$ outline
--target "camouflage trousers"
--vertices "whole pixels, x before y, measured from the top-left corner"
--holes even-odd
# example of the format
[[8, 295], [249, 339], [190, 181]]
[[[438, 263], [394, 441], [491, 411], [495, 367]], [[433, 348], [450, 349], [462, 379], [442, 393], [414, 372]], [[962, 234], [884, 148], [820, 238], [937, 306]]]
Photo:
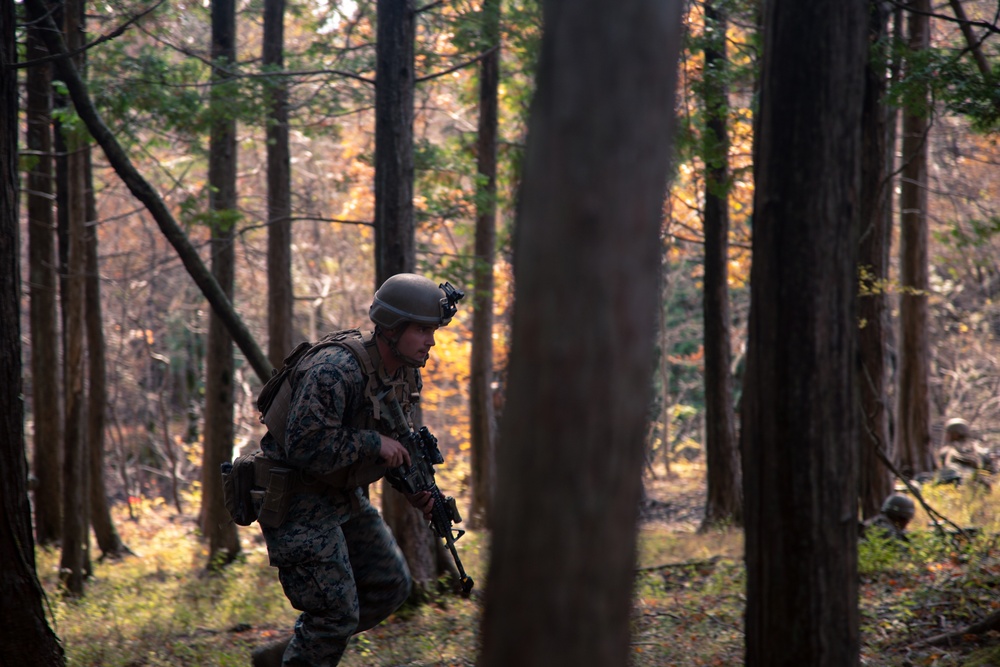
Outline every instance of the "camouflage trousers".
[[296, 622], [292, 640], [284, 654], [282, 667], [333, 667], [337, 665], [352, 635], [370, 629], [385, 619], [402, 604], [409, 595], [411, 580], [404, 558], [391, 533], [376, 509], [365, 503], [361, 512], [333, 530], [334, 552], [329, 562], [307, 563], [279, 568], [279, 580], [292, 606], [302, 612]]

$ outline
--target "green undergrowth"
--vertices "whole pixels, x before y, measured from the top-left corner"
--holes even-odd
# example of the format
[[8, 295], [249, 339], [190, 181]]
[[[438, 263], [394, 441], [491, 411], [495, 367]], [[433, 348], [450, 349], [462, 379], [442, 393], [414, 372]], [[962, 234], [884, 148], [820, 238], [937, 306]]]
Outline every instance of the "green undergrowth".
[[[120, 534], [136, 554], [116, 561], [96, 562], [83, 599], [63, 598], [58, 585], [58, 552], [39, 549], [38, 566], [56, 631], [65, 645], [69, 665], [111, 667], [248, 665], [252, 647], [286, 635], [298, 615], [285, 600], [256, 528], [241, 529], [242, 557], [217, 575], [205, 572], [206, 553], [192, 517], [181, 516], [160, 502], [145, 503], [137, 521], [118, 516]], [[948, 644], [927, 645], [926, 640], [967, 625], [1000, 609], [1000, 529], [995, 520], [996, 494], [980, 490], [933, 487], [924, 490], [929, 504], [959, 526], [979, 529], [965, 533], [935, 530], [921, 508], [906, 543], [873, 536], [859, 544], [861, 665], [884, 667], [947, 667], [1000, 665], [1000, 632], [959, 636]], [[630, 667], [742, 665], [745, 586], [742, 532], [736, 529], [699, 533], [649, 525], [641, 529], [633, 610]], [[482, 601], [478, 594], [468, 600], [432, 592], [428, 604], [403, 608], [380, 626], [354, 638], [342, 664], [346, 667], [432, 666], [474, 666]], [[488, 544], [483, 534], [471, 531], [458, 542], [462, 559], [480, 592], [484, 589]]]

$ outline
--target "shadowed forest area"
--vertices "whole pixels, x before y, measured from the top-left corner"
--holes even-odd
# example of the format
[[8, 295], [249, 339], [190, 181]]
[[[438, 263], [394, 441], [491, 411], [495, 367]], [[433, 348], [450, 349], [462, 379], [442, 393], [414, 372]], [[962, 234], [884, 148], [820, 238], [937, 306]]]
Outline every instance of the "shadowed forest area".
[[[170, 1], [3, 0], [3, 208], [4, 322], [0, 408], [14, 437], [1, 449], [4, 526], [0, 606], [15, 622], [0, 630], [0, 665], [246, 665], [252, 648], [288, 633], [297, 615], [282, 592], [257, 526], [236, 527], [223, 504], [219, 465], [255, 448], [266, 432], [254, 402], [264, 382], [296, 344], [345, 328], [369, 329], [372, 294], [390, 275], [414, 271], [467, 293], [422, 370], [421, 417], [444, 453], [436, 484], [457, 500], [466, 532], [456, 547], [477, 588], [465, 600], [418, 513], [381, 481], [368, 491], [397, 535], [416, 529], [425, 538], [403, 548], [416, 585], [410, 600], [384, 623], [353, 638], [341, 665], [874, 665], [886, 667], [1000, 665], [1000, 153], [1000, 9], [982, 0], [796, 3], [792, 0], [551, 1], [520, 0]], [[915, 503], [904, 537], [867, 529], [892, 493]]]

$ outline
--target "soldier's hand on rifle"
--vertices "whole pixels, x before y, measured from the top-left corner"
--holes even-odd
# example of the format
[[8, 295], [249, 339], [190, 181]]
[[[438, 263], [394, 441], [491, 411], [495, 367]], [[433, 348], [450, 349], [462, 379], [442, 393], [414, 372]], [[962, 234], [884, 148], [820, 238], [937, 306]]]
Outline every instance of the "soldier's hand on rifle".
[[381, 434], [380, 433], [381, 445], [379, 453], [382, 460], [389, 468], [395, 468], [403, 465], [410, 466], [411, 462], [410, 455], [406, 448], [398, 441]]
[[426, 520], [431, 520], [434, 502], [434, 498], [430, 491], [422, 491], [415, 494], [405, 494], [407, 499], [412, 506], [422, 512], [423, 515]]

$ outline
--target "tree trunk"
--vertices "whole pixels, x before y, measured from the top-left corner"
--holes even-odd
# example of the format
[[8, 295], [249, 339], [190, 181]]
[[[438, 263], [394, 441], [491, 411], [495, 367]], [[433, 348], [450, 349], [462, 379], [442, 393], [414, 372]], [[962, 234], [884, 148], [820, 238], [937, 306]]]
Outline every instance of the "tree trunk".
[[[290, 158], [288, 116], [288, 92], [285, 78], [279, 75], [267, 80], [264, 90], [268, 96], [267, 148], [268, 236], [268, 356], [272, 365], [279, 368], [292, 347], [293, 303], [294, 299], [291, 269], [291, 237]], [[262, 64], [266, 70], [279, 71], [283, 69], [283, 47], [285, 0], [264, 0]]]
[[86, 262], [85, 299], [89, 386], [87, 416], [87, 440], [88, 446], [90, 523], [103, 558], [122, 556], [129, 551], [122, 542], [111, 517], [104, 476], [105, 448], [105, 429], [107, 402], [106, 344], [103, 329], [101, 298], [96, 204], [92, 174], [91, 153], [89, 145], [86, 152], [86, 206], [88, 223], [85, 240]]
[[498, 482], [480, 661], [486, 667], [571, 665], [618, 666], [629, 663], [629, 622], [635, 561], [637, 519], [654, 354], [660, 251], [659, 231], [666, 186], [680, 28], [680, 2], [571, 0], [547, 2], [536, 93], [532, 108], [514, 247], [515, 296], [509, 388], [501, 424], [497, 460]]
[[[377, 0], [377, 42], [375, 156], [375, 242], [376, 286], [397, 273], [414, 271], [416, 265], [414, 212], [412, 200], [414, 171], [413, 164], [413, 100], [414, 80], [413, 59], [415, 20], [412, 0]], [[421, 596], [438, 577], [435, 539], [419, 512], [410, 506], [404, 497], [383, 481], [383, 514], [402, 550], [414, 581], [414, 596]]]
[[[61, 533], [61, 486], [62, 407], [59, 395], [59, 334], [57, 314], [57, 265], [52, 195], [54, 191], [51, 124], [52, 95], [50, 64], [28, 68], [26, 86], [27, 109], [26, 116], [27, 133], [26, 142], [32, 165], [26, 179], [28, 224], [32, 407], [34, 429], [33, 464], [35, 478], [34, 501], [35, 533], [38, 545], [48, 545], [58, 541]], [[38, 36], [38, 28], [28, 27], [27, 59], [34, 60], [48, 55]]]
[[3, 601], [4, 617], [0, 627], [0, 644], [4, 664], [32, 667], [54, 667], [66, 664], [62, 648], [47, 622], [43, 604], [44, 592], [37, 579], [27, 484], [28, 469], [24, 451], [24, 416], [20, 320], [21, 288], [18, 200], [18, 106], [17, 71], [13, 67], [17, 59], [17, 42], [15, 36], [16, 12], [14, 0], [1, 0], [0, 5], [0, 151], [0, 320], [5, 324], [0, 329], [0, 430], [4, 435], [0, 440], [0, 507], [3, 519], [0, 523], [0, 596]]
[[479, 74], [479, 113], [477, 139], [477, 180], [474, 281], [472, 299], [473, 310], [469, 400], [470, 418], [471, 500], [468, 521], [470, 529], [490, 526], [495, 480], [495, 439], [496, 433], [493, 394], [493, 343], [494, 269], [496, 237], [496, 197], [499, 64], [500, 60], [499, 23], [501, 9], [499, 0], [485, 0], [482, 11], [483, 18], [482, 39], [483, 47], [495, 49], [481, 59]]
[[733, 383], [731, 371], [730, 315], [728, 285], [728, 236], [729, 230], [728, 197], [729, 182], [728, 169], [728, 101], [726, 37], [727, 17], [711, 0], [704, 3], [706, 38], [703, 89], [706, 123], [703, 145], [703, 158], [705, 162], [705, 203], [704, 224], [705, 246], [703, 307], [704, 333], [707, 486], [705, 514], [701, 530], [718, 525], [742, 523], [742, 484], [733, 408]]
[[745, 496], [747, 591], [746, 616], [746, 666], [807, 665], [814, 667], [843, 667], [859, 664], [859, 634], [857, 554], [857, 405], [856, 394], [858, 233], [860, 214], [861, 118], [867, 45], [867, 2], [775, 0], [766, 4], [759, 132], [756, 157], [751, 309], [741, 435]]
[[[78, 596], [84, 593], [84, 579], [88, 563], [87, 545], [89, 538], [87, 464], [84, 343], [85, 339], [86, 203], [86, 132], [75, 132], [64, 127], [67, 155], [67, 261], [62, 304], [65, 326], [64, 390], [65, 412], [63, 475], [63, 525], [61, 547], [60, 575], [68, 594]], [[72, 51], [84, 44], [84, 0], [63, 3], [65, 32], [68, 46]]]
[[[891, 157], [888, 136], [892, 130], [886, 100], [886, 71], [881, 54], [872, 52], [865, 70], [865, 90], [862, 126], [861, 224], [859, 262], [861, 277], [859, 352], [861, 362], [858, 384], [859, 399], [861, 407], [859, 467], [859, 487], [862, 516], [866, 519], [879, 513], [883, 500], [892, 492], [892, 479], [889, 471], [878, 456], [879, 450], [891, 461], [890, 415], [887, 391], [887, 336], [889, 318], [887, 286], [891, 240]], [[870, 3], [869, 45], [883, 45], [889, 15], [881, 11], [879, 3]]]
[[[926, 91], [919, 98], [919, 107], [905, 108], [902, 123], [902, 161], [900, 191], [900, 335], [898, 431], [896, 441], [898, 467], [903, 474], [909, 476], [934, 469], [930, 432], [928, 304], [927, 153], [929, 100]], [[908, 43], [911, 51], [916, 52], [929, 48], [929, 0], [911, 0], [908, 21]]]
[[[212, 57], [214, 65], [211, 99], [212, 113], [208, 182], [211, 232], [212, 273], [230, 302], [233, 294], [235, 255], [233, 244], [237, 209], [236, 186], [237, 164], [236, 121], [226, 102], [232, 77], [227, 71], [236, 61], [235, 0], [212, 0]], [[232, 460], [234, 436], [234, 365], [232, 339], [219, 317], [213, 312], [209, 320], [206, 356], [204, 448], [202, 470], [202, 528], [209, 541], [209, 569], [229, 564], [238, 556], [240, 549], [237, 529], [224, 505], [220, 472], [221, 463]]]
[[375, 234], [376, 288], [394, 274], [414, 271], [416, 261], [414, 231], [415, 223], [412, 199], [414, 174], [413, 150], [414, 76], [414, 42], [415, 20], [412, 0], [377, 0], [377, 50], [375, 106]]

